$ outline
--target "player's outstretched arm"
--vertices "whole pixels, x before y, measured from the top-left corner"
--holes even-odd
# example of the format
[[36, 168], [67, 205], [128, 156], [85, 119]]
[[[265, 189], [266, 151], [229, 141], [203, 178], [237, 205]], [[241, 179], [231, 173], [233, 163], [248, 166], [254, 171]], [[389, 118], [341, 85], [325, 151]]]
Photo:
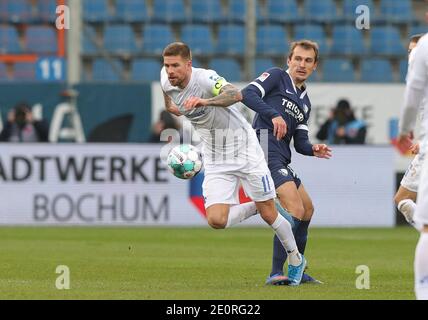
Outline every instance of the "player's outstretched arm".
[[181, 116], [182, 115], [179, 110], [177, 106], [176, 106], [168, 95], [164, 92], [163, 92], [165, 104], [165, 107], [167, 111], [177, 116]]
[[190, 110], [194, 108], [208, 106], [223, 107], [227, 107], [238, 102], [242, 100], [242, 94], [237, 88], [230, 84], [226, 84], [225, 86], [221, 88], [218, 95], [214, 97], [207, 99], [196, 97], [192, 97], [188, 99], [184, 102], [184, 106], [186, 110]]

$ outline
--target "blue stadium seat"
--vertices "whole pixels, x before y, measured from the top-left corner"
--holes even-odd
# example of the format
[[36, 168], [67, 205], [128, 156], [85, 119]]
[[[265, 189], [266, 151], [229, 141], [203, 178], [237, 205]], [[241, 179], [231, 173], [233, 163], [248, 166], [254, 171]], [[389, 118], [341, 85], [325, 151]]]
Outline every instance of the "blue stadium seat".
[[0, 54], [11, 53], [21, 53], [21, 46], [20, 46], [18, 34], [16, 30], [13, 26], [1, 26], [0, 24]]
[[225, 21], [225, 15], [221, 4], [221, 0], [191, 0], [191, 21], [197, 23], [221, 23]]
[[389, 61], [385, 59], [372, 59], [368, 60], [362, 60], [361, 71], [361, 82], [393, 82], [393, 75], [391, 65]]
[[406, 51], [402, 45], [400, 35], [398, 31], [395, 27], [389, 26], [381, 27], [383, 26], [377, 26], [370, 29], [371, 53], [379, 55], [405, 55]]
[[299, 12], [296, 0], [267, 0], [267, 19], [269, 22], [282, 24], [289, 23], [294, 23], [298, 22], [302, 20], [302, 18]]
[[135, 81], [144, 81], [151, 82], [160, 80], [160, 73], [162, 66], [158, 59], [138, 59], [133, 61], [131, 69], [131, 79]]
[[83, 8], [83, 12], [84, 20], [88, 22], [95, 23], [108, 22], [113, 20], [113, 17], [109, 9], [108, 0], [92, 0], [88, 1], [82, 1]]
[[219, 28], [218, 37], [218, 41], [216, 51], [217, 53], [222, 54], [243, 55], [245, 51], [245, 27], [238, 25], [221, 25]]
[[[115, 81], [120, 81], [123, 70], [122, 66], [119, 61], [113, 60], [111, 65], [111, 63], [103, 59], [97, 59], [93, 62], [92, 77], [92, 81], [105, 81], [110, 82]], [[112, 64], [115, 66], [113, 68]]]
[[315, 0], [305, 0], [304, 7], [305, 19], [314, 22], [323, 23], [327, 23], [334, 22], [338, 20], [337, 9], [335, 3], [331, 0], [321, 0], [323, 1]]
[[170, 43], [175, 41], [171, 30], [168, 25], [145, 25], [143, 33], [143, 51], [147, 53], [156, 54], [161, 54], [164, 48]]
[[327, 45], [327, 38], [322, 26], [313, 24], [306, 24], [302, 25], [296, 25], [295, 29], [294, 40], [307, 39], [317, 42], [319, 49], [320, 54], [327, 54], [329, 51]]
[[6, 81], [8, 80], [7, 71], [6, 65], [4, 63], [0, 62], [0, 81]]
[[22, 62], [18, 63], [15, 63], [13, 69], [14, 70], [13, 75], [13, 80], [18, 81], [35, 81], [36, 79], [36, 67], [34, 63]]
[[330, 49], [330, 53], [333, 54], [348, 55], [346, 54], [355, 55], [360, 55], [366, 53], [366, 49], [364, 44], [362, 31], [358, 30], [353, 26], [344, 26], [336, 25], [333, 30], [332, 36], [333, 40], [332, 45]]
[[52, 23], [56, 21], [57, 17], [56, 11], [57, 5], [57, 0], [39, 0], [37, 3], [37, 16], [39, 21], [45, 22]]
[[55, 54], [58, 50], [56, 30], [53, 27], [43, 26], [29, 26], [26, 31], [26, 50], [29, 52], [41, 54]]
[[256, 58], [255, 61], [254, 69], [254, 73], [253, 78], [255, 78], [262, 74], [266, 70], [276, 66], [273, 60], [269, 58]]
[[104, 48], [108, 51], [112, 53], [119, 54], [131, 54], [136, 53], [138, 49], [136, 45], [136, 39], [133, 31], [130, 25], [110, 25], [105, 28], [104, 35]]
[[188, 21], [188, 16], [185, 5], [183, 0], [155, 0], [153, 7], [153, 14], [152, 18], [155, 23], [183, 23]]
[[401, 82], [405, 82], [406, 80], [407, 73], [408, 69], [408, 59], [401, 59], [399, 62], [399, 81]]
[[[227, 11], [227, 15], [226, 15], [228, 22], [235, 23], [245, 23], [247, 11], [246, 8], [246, 1], [238, 0], [229, 0], [229, 3]], [[265, 20], [265, 17], [263, 16], [261, 7], [258, 0], [257, 2], [256, 0], [256, 18], [258, 22], [261, 22]]]
[[268, 25], [266, 26], [261, 26], [257, 28], [257, 46], [256, 50], [257, 54], [262, 55], [276, 55], [285, 56], [288, 51], [288, 46], [289, 40], [286, 33], [282, 27], [278, 25]]
[[139, 22], [146, 22], [149, 18], [148, 11], [145, 0], [116, 0], [116, 16], [119, 21], [132, 23]]
[[185, 43], [189, 45], [191, 49], [193, 54], [197, 55], [204, 54], [210, 54], [214, 53], [214, 45], [213, 40], [210, 29], [207, 25], [185, 25], [181, 31], [181, 40]]
[[204, 68], [204, 66], [199, 59], [192, 57], [192, 67], [197, 68]]
[[356, 20], [356, 18], [362, 13], [356, 13], [356, 8], [361, 5], [364, 5], [368, 7], [370, 11], [370, 17], [373, 17], [375, 14], [375, 7], [373, 1], [374, 0], [344, 0], [343, 7], [343, 16], [346, 21], [350, 21], [352, 22]]
[[388, 22], [409, 23], [415, 21], [415, 16], [413, 12], [412, 5], [410, 0], [381, 0], [380, 7], [380, 19], [383, 19]]
[[14, 23], [28, 23], [32, 21], [33, 16], [31, 8], [32, 7], [30, 2], [26, 0], [2, 0], [0, 3], [0, 21]]
[[409, 37], [416, 34], [423, 34], [428, 32], [428, 26], [426, 25], [413, 25], [415, 26], [411, 26], [410, 29]]
[[96, 54], [98, 51], [96, 43], [97, 39], [97, 37], [96, 33], [94, 29], [88, 25], [85, 25], [83, 34], [81, 38], [82, 44], [82, 53], [85, 54]]
[[353, 66], [350, 60], [346, 59], [326, 59], [322, 62], [323, 76], [323, 80], [329, 82], [351, 82], [355, 81], [355, 74]]
[[241, 81], [241, 70], [240, 66], [237, 61], [233, 59], [221, 58], [216, 58], [211, 60], [209, 64], [209, 68], [215, 70], [220, 76], [224, 77], [227, 81], [232, 82], [236, 82]]

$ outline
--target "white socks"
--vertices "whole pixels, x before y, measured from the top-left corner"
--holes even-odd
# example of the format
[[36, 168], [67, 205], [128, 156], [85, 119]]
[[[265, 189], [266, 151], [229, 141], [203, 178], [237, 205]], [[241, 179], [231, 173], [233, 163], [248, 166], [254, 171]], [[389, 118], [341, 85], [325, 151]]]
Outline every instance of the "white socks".
[[271, 226], [274, 230], [280, 241], [286, 250], [288, 254], [289, 258], [289, 264], [296, 266], [300, 265], [302, 261], [302, 257], [298, 251], [297, 247], [290, 223], [285, 219], [282, 215], [278, 214], [277, 218]]
[[419, 300], [428, 300], [428, 233], [422, 232], [420, 237], [416, 248], [414, 265], [415, 275], [415, 286], [416, 298]]
[[231, 206], [229, 210], [228, 219], [227, 223], [225, 227], [226, 228], [228, 228], [241, 222], [247, 219], [252, 216], [257, 214], [257, 210], [256, 206], [254, 202], [248, 202], [250, 203], [246, 203], [238, 205]]
[[410, 199], [404, 199], [399, 202], [397, 206], [398, 210], [403, 214], [408, 223], [412, 225], [416, 230], [421, 231], [423, 227], [423, 225], [414, 221], [413, 218], [416, 208], [416, 204]]

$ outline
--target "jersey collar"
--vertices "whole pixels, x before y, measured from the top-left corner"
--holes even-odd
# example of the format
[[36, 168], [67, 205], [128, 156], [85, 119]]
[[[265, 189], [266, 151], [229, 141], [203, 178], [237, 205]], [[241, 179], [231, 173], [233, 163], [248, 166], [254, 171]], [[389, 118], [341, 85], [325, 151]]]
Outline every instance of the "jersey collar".
[[[289, 69], [287, 69], [286, 72], [288, 75], [293, 87], [295, 93], [298, 95], [298, 89], [295, 84], [290, 74], [289, 73]], [[299, 98], [302, 99], [306, 96], [307, 93], [306, 86], [307, 85], [303, 84]]]

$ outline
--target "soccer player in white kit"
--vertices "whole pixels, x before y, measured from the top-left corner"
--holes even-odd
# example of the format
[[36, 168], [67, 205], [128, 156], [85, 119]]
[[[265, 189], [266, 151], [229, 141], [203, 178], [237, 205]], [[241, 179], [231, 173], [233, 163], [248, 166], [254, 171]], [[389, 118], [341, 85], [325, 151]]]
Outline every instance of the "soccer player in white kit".
[[[428, 35], [424, 35], [419, 41], [414, 51], [412, 66], [408, 71], [404, 102], [400, 119], [399, 130], [399, 144], [404, 147], [410, 147], [412, 142], [417, 113], [422, 102], [424, 100], [423, 112], [424, 112], [422, 125], [425, 131], [428, 130]], [[416, 209], [414, 217], [415, 221], [423, 224], [420, 237], [416, 248], [414, 265], [415, 277], [415, 289], [417, 300], [428, 300], [428, 161], [424, 161], [422, 168]], [[428, 144], [427, 135], [421, 143], [419, 152], [426, 155]]]
[[[291, 285], [299, 285], [306, 265], [306, 260], [298, 251], [290, 224], [283, 216], [279, 215], [275, 207], [274, 198], [276, 197], [274, 185], [264, 157], [263, 151], [251, 126], [239, 112], [234, 104], [242, 99], [240, 91], [221, 77], [213, 70], [192, 67], [190, 48], [185, 43], [175, 42], [168, 45], [163, 52], [164, 66], [161, 71], [161, 84], [164, 95], [166, 109], [173, 114], [186, 116], [201, 137], [205, 172], [205, 178], [203, 184], [203, 192], [208, 223], [212, 227], [216, 229], [228, 228], [258, 213], [273, 229], [289, 254], [289, 268], [288, 277]], [[239, 204], [238, 194], [241, 182], [246, 193], [254, 202]], [[278, 137], [283, 136], [285, 131], [285, 123], [277, 125]], [[214, 106], [222, 106], [228, 108], [218, 108]], [[203, 107], [191, 108], [197, 105]]]
[[[422, 226], [420, 223], [416, 223], [413, 218], [416, 207], [417, 192], [420, 180], [420, 175], [424, 158], [424, 153], [419, 153], [419, 141], [411, 147], [411, 151], [415, 156], [401, 181], [400, 186], [394, 198], [395, 203], [398, 209], [403, 215], [409, 224], [411, 224], [416, 230], [421, 231]], [[409, 71], [412, 67], [413, 63], [413, 50], [416, 46], [419, 40], [424, 34], [418, 34], [411, 37], [408, 49], [409, 53]], [[422, 125], [420, 130], [418, 140], [421, 141], [424, 139], [426, 133]], [[423, 121], [423, 102], [419, 114], [421, 121]]]

